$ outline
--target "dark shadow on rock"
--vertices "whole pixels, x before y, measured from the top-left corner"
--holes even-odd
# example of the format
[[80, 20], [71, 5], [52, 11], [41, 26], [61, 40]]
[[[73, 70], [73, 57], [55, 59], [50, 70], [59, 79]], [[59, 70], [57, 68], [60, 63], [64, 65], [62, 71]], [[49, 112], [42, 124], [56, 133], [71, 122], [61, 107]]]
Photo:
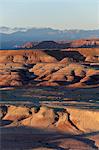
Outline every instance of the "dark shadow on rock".
[[90, 85], [95, 85], [99, 84], [99, 75], [94, 75], [90, 76], [90, 78], [88, 81], [84, 82], [85, 84]]
[[8, 120], [0, 120], [0, 126], [3, 126], [8, 125], [12, 123], [12, 121]]
[[72, 84], [79, 82], [82, 78], [78, 76], [75, 76], [73, 81], [54, 81], [57, 83], [61, 86], [64, 86]]
[[79, 76], [75, 76], [74, 80], [71, 82], [73, 84], [79, 82], [81, 81], [79, 80], [83, 79]]
[[0, 108], [0, 119], [2, 119], [6, 114], [8, 110], [8, 107], [5, 105], [1, 105]]
[[99, 131], [93, 131], [95, 132], [84, 133], [80, 135], [76, 135], [82, 137], [88, 136], [86, 137], [90, 136], [99, 135]]
[[61, 60], [66, 57], [73, 58], [71, 59], [78, 61], [76, 62], [83, 61], [85, 60], [85, 57], [77, 51], [67, 51], [53, 50], [54, 51], [50, 50], [45, 50], [45, 52], [49, 55], [54, 57], [58, 60], [60, 61]]
[[[99, 132], [93, 132], [85, 134], [77, 135], [63, 134], [58, 132], [48, 131], [41, 129], [34, 128], [30, 128], [22, 126], [18, 127], [2, 127], [1, 130], [1, 149], [4, 150], [11, 150], [22, 149], [27, 150], [37, 148], [43, 147], [44, 148], [53, 148], [61, 150], [65, 150], [73, 147], [73, 146], [70, 141], [72, 140], [75, 147], [77, 143], [78, 142], [83, 143], [86, 149], [87, 150], [87, 148], [95, 150], [99, 150], [98, 149], [95, 145], [95, 143], [94, 141], [87, 138], [85, 137], [89, 135], [94, 135], [99, 134]], [[62, 140], [64, 143], [64, 140], [67, 141], [65, 147], [67, 148], [64, 148], [60, 146]], [[76, 148], [78, 148], [77, 146]]]

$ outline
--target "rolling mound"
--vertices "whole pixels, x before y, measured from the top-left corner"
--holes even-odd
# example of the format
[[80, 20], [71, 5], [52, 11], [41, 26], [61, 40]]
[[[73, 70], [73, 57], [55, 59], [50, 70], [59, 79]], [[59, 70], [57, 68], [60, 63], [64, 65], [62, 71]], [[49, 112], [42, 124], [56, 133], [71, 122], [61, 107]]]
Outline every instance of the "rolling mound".
[[[29, 148], [33, 149], [38, 147], [41, 150], [41, 146], [43, 150], [44, 149], [54, 148], [61, 149], [79, 149], [83, 150], [84, 149], [88, 150], [90, 149], [94, 150], [98, 150], [99, 144], [99, 139], [97, 134], [99, 130], [99, 117], [98, 111], [94, 111], [82, 110], [71, 108], [67, 108], [60, 111], [44, 106], [39, 107], [35, 107], [31, 106], [32, 107], [9, 105], [1, 105], [0, 108], [0, 118], [1, 116], [0, 125], [0, 129], [2, 134], [1, 139], [1, 148], [6, 149], [8, 148], [13, 149], [17, 147], [23, 149]], [[93, 124], [90, 123], [93, 122]], [[7, 143], [7, 148], [6, 146]]]
[[[90, 60], [92, 64], [94, 62], [98, 63], [98, 56], [97, 58], [99, 52], [98, 49], [87, 49], [83, 48], [85, 49], [80, 49], [60, 50], [32, 50], [1, 50], [0, 53], [0, 86], [21, 86], [31, 84], [31, 85], [35, 83], [38, 86], [59, 86], [63, 85], [71, 87], [75, 86], [73, 87], [98, 86], [99, 84], [99, 71], [90, 68]], [[89, 67], [86, 67], [86, 63], [88, 63]]]

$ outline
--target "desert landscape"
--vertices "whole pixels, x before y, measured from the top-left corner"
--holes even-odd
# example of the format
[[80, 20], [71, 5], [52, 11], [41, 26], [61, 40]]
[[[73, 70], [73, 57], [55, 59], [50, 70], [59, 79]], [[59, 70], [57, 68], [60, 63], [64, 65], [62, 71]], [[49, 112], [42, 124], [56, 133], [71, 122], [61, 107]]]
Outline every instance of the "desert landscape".
[[0, 150], [99, 150], [99, 0], [0, 0]]
[[[0, 116], [1, 148], [2, 150], [37, 149], [43, 150], [47, 149], [58, 150], [97, 150], [99, 147], [99, 50], [98, 46], [93, 47], [91, 43], [97, 43], [98, 39], [90, 39], [89, 42], [91, 46], [85, 47], [87, 40], [76, 40], [72, 42], [68, 48], [61, 48], [57, 46], [57, 49], [50, 49], [48, 45], [49, 41], [41, 42], [43, 44], [38, 44], [38, 49], [33, 49], [29, 47], [19, 47], [22, 49], [10, 50], [0, 50]], [[51, 41], [50, 44], [55, 43]], [[41, 49], [42, 46], [45, 49]]]

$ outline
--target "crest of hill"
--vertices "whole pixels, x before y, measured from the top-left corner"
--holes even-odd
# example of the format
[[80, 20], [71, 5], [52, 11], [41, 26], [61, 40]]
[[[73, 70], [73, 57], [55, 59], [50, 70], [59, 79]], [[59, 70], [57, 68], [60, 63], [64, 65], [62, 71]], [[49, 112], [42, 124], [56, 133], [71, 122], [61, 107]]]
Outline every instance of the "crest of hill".
[[63, 41], [49, 41], [35, 42], [26, 42], [22, 45], [17, 46], [17, 45], [14, 47], [21, 49], [19, 48], [23, 48], [30, 49], [28, 48], [39, 49], [58, 49], [73, 48], [98, 48], [99, 46], [99, 39], [79, 39], [81, 40], [66, 41], [61, 42]]

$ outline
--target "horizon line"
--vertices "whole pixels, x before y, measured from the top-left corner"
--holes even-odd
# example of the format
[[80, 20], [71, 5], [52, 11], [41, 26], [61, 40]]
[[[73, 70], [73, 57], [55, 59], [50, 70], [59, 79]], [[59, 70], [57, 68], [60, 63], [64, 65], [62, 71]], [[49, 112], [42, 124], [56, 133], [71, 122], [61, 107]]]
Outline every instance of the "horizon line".
[[99, 28], [88, 28], [90, 29], [86, 28], [66, 28], [62, 29], [62, 28], [48, 27], [42, 27], [28, 26], [12, 26], [14, 27], [10, 26], [8, 26], [2, 25], [4, 26], [0, 26], [0, 28], [9, 28], [13, 29], [18, 28], [33, 29], [50, 29], [63, 31], [68, 30], [99, 30]]

